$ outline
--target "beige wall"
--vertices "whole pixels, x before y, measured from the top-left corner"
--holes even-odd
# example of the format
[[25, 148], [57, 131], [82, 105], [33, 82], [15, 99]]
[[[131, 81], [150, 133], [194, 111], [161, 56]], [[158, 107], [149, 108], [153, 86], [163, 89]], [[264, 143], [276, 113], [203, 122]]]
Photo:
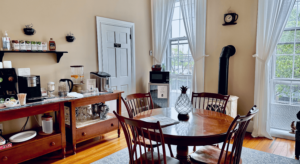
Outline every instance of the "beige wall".
[[[238, 104], [238, 114], [246, 114], [254, 104], [254, 80], [255, 58], [251, 57], [256, 53], [256, 36], [257, 4], [257, 0], [207, 0], [207, 17], [206, 50], [206, 54], [211, 56], [206, 58], [205, 67], [205, 92], [218, 92], [218, 71], [219, 59], [221, 51], [224, 46], [231, 45], [235, 46], [236, 50], [236, 54], [230, 58], [228, 92], [231, 95], [235, 95], [239, 97]], [[227, 26], [221, 26], [224, 22], [223, 18], [230, 6], [231, 10], [239, 15], [237, 25]]]
[[[2, 0], [0, 7], [0, 35], [6, 30], [11, 39], [39, 41], [47, 41], [52, 37], [56, 42], [57, 46], [57, 50], [70, 52], [62, 57], [60, 63], [56, 64], [56, 56], [53, 54], [9, 54], [4, 56], [4, 60], [11, 60], [13, 67], [20, 68], [30, 68], [32, 74], [41, 75], [41, 86], [45, 88], [48, 81], [58, 82], [60, 78], [70, 78], [70, 65], [80, 64], [84, 65], [85, 77], [89, 77], [89, 72], [98, 70], [97, 64], [96, 16], [104, 17], [131, 22], [135, 23], [136, 45], [136, 78], [137, 83], [136, 92], [145, 92], [147, 88], [148, 76], [148, 72], [151, 67], [151, 59], [148, 53], [151, 48], [151, 29], [150, 0], [58, 0], [44, 1], [32, 0], [20, 1]], [[19, 131], [25, 122], [25, 118], [16, 120], [4, 122], [4, 133], [9, 133]], [[31, 36], [24, 35], [22, 31], [26, 24], [33, 23], [33, 28], [37, 31], [35, 35]], [[66, 42], [65, 37], [68, 32], [72, 32], [77, 39], [72, 43]], [[33, 120], [31, 117], [30, 127]]]

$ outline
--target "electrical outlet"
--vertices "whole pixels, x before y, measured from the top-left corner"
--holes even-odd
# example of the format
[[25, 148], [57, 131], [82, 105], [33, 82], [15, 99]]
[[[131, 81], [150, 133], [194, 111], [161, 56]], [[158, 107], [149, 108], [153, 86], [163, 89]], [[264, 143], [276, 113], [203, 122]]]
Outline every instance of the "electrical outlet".
[[3, 124], [0, 124], [0, 128], [3, 134]]
[[152, 50], [149, 51], [149, 52], [150, 57], [151, 56], [153, 55]]

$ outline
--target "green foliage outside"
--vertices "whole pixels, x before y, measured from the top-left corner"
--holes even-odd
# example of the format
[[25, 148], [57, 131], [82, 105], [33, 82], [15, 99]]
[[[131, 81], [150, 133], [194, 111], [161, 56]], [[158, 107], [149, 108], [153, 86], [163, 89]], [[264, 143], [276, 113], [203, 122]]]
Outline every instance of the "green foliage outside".
[[[277, 56], [276, 57], [275, 74], [275, 78], [291, 79], [293, 77], [300, 80], [300, 30], [290, 29], [292, 30], [284, 31], [277, 46], [276, 51]], [[289, 97], [293, 97], [292, 102], [300, 102], [300, 85], [280, 84], [275, 84], [275, 98], [278, 102], [278, 100], [285, 101], [289, 102]], [[300, 16], [297, 12], [297, 5], [295, 5], [292, 11], [286, 26], [286, 28], [300, 27]], [[300, 11], [300, 5], [298, 10]], [[292, 74], [294, 70], [294, 75]], [[294, 59], [294, 64], [293, 62]]]
[[[194, 63], [193, 59], [191, 55], [189, 55], [189, 51], [188, 50], [184, 50], [183, 46], [172, 45], [171, 63], [171, 72], [174, 74], [192, 74], [192, 69], [194, 65]], [[178, 50], [179, 47], [179, 52]]]

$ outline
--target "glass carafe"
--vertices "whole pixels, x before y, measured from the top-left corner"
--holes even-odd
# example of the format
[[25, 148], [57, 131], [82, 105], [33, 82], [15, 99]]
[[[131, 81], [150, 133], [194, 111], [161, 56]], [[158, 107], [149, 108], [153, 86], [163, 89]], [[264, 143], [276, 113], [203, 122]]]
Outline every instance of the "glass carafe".
[[74, 65], [69, 67], [71, 67], [71, 78], [74, 84], [83, 84], [84, 73], [84, 69], [83, 65]]

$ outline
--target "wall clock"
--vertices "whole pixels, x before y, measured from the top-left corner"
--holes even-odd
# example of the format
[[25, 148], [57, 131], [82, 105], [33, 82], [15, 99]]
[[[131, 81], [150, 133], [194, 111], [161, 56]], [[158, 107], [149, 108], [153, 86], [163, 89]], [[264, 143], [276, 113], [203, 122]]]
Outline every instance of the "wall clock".
[[234, 22], [237, 21], [238, 17], [238, 14], [234, 13], [226, 13], [228, 14], [224, 14], [224, 22], [226, 22], [222, 25], [233, 25], [238, 24]]

